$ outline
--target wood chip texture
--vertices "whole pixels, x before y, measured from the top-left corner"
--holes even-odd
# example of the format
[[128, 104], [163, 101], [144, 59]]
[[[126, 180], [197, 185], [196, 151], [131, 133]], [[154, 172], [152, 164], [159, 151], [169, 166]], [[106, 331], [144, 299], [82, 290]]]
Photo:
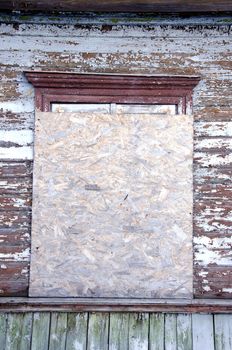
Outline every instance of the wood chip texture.
[[192, 117], [184, 115], [111, 114], [75, 113], [43, 113], [36, 113], [33, 203], [31, 272], [30, 277], [30, 296], [129, 297], [147, 298], [162, 297], [192, 297], [192, 150], [193, 138]]

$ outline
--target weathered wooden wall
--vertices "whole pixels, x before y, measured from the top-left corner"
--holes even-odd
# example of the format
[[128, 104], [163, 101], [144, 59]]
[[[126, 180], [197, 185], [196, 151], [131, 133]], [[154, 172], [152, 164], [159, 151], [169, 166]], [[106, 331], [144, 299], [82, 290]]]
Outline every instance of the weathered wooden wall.
[[232, 316], [221, 314], [216, 315], [210, 314], [181, 314], [143, 313], [70, 313], [29, 312], [27, 313], [0, 313], [0, 339], [1, 349], [6, 350], [66, 350], [145, 350], [149, 349], [154, 350], [199, 350], [203, 349], [208, 350], [230, 350], [232, 342]]
[[231, 120], [232, 94], [232, 54], [231, 19], [221, 17], [189, 18], [185, 20], [176, 18], [141, 17], [93, 16], [89, 18], [73, 17], [32, 17], [20, 16], [2, 16], [0, 30], [0, 69], [1, 73], [0, 118], [1, 130], [0, 135], [1, 181], [0, 186], [2, 227], [0, 232], [1, 246], [0, 256], [1, 266], [0, 282], [2, 295], [26, 295], [28, 286], [28, 272], [30, 256], [30, 231], [33, 142], [34, 112], [34, 100], [33, 89], [24, 78], [23, 71], [31, 69], [88, 72], [184, 75], [200, 75], [202, 79], [194, 94], [195, 149], [194, 160], [194, 263], [195, 273], [194, 288], [196, 297], [231, 297], [232, 289], [231, 231], [231, 172], [232, 124]]

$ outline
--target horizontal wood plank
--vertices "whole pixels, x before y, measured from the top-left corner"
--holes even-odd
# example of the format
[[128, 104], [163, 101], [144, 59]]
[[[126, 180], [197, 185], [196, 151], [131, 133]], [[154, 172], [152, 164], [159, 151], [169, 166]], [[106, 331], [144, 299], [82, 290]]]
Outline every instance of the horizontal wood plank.
[[48, 3], [44, 0], [40, 1], [36, 0], [32, 0], [18, 1], [18, 2], [2, 0], [0, 9], [4, 10], [25, 11], [65, 11], [89, 11], [128, 12], [162, 12], [166, 13], [175, 12], [185, 13], [187, 12], [191, 13], [200, 12], [222, 12], [231, 11], [232, 7], [230, 1], [224, 1], [222, 2], [218, 0], [210, 1], [209, 0], [197, 1], [167, 1], [154, 0], [135, 2], [134, 0], [118, 1], [114, 0], [109, 2], [105, 0], [103, 1], [98, 0], [94, 2], [81, 0], [77, 2], [73, 0], [65, 1], [58, 1], [56, 0], [51, 3]]
[[22, 297], [12, 298], [2, 297], [0, 300], [0, 311], [4, 312], [11, 311], [23, 312], [36, 311], [42, 311], [81, 312], [95, 312], [99, 311], [106, 312], [112, 311], [123, 312], [158, 312], [191, 313], [198, 313], [202, 312], [211, 313], [211, 312], [218, 313], [231, 313], [232, 309], [232, 304], [231, 300], [211, 299], [162, 299], [113, 299], [108, 298], [104, 300], [92, 298], [66, 298], [64, 303], [64, 298], [20, 298]]

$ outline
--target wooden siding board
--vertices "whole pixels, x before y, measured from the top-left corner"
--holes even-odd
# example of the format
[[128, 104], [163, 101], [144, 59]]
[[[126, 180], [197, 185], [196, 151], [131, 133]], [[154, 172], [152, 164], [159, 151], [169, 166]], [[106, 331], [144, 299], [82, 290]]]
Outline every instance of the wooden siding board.
[[66, 341], [67, 321], [67, 313], [58, 313], [56, 312], [51, 314], [50, 334], [49, 335], [49, 350], [65, 350], [66, 348]]
[[193, 346], [193, 350], [206, 349], [210, 349], [214, 350], [214, 336], [213, 319], [213, 315], [209, 315], [211, 314], [206, 315], [194, 314], [196, 315], [192, 315], [192, 328]]
[[149, 349], [152, 350], [163, 350], [164, 348], [164, 314], [155, 313], [151, 313], [153, 314], [150, 314], [149, 325]]
[[88, 326], [88, 330], [87, 349], [90, 350], [107, 350], [108, 348], [109, 326], [109, 314], [107, 313], [90, 313], [89, 317]]
[[214, 315], [214, 330], [215, 346], [215, 350], [228, 350], [232, 348], [232, 317], [230, 314], [228, 318], [224, 314], [220, 314], [218, 315]]
[[86, 349], [87, 342], [88, 318], [88, 314], [86, 313], [68, 313], [67, 324], [66, 346], [66, 350], [79, 350]]
[[[152, 74], [188, 74], [201, 75], [202, 79], [194, 94], [195, 142], [196, 157], [194, 166], [195, 200], [195, 225], [194, 232], [196, 236], [202, 236], [201, 242], [213, 234], [213, 238], [205, 242], [209, 247], [214, 246], [216, 235], [220, 237], [230, 237], [231, 215], [230, 211], [231, 185], [231, 99], [230, 88], [232, 84], [231, 63], [231, 29], [229, 18], [209, 18], [205, 17], [178, 19], [147, 16], [146, 24], [143, 17], [130, 15], [117, 18], [118, 23], [114, 23], [115, 17], [111, 15], [87, 16], [60, 16], [58, 26], [55, 19], [44, 16], [31, 17], [23, 20], [19, 15], [5, 17], [5, 21], [14, 23], [1, 25], [0, 30], [4, 38], [3, 42], [5, 46], [0, 51], [1, 72], [4, 83], [1, 88], [0, 117], [0, 127], [9, 131], [13, 130], [15, 136], [21, 143], [22, 137], [20, 130], [33, 130], [34, 118], [33, 89], [26, 81], [21, 71], [30, 69], [63, 70], [81, 72], [98, 72]], [[0, 186], [1, 195], [8, 208], [6, 212], [0, 211], [0, 216], [4, 221], [4, 228], [15, 230], [12, 236], [4, 239], [8, 245], [23, 234], [21, 230], [30, 229], [30, 191], [31, 162], [22, 160], [28, 157], [32, 158], [32, 144], [18, 144], [15, 148], [11, 143], [11, 147], [2, 147], [3, 156], [10, 160], [0, 165], [0, 176], [4, 176], [4, 180]], [[210, 277], [209, 284], [211, 289], [207, 291], [207, 287], [199, 273], [195, 278], [197, 282], [195, 291], [196, 295], [202, 292], [202, 286], [206, 288], [203, 292], [205, 296], [215, 295], [229, 297], [230, 292], [221, 292], [218, 282]], [[224, 266], [227, 247], [223, 243], [217, 252], [218, 262], [218, 270]], [[197, 243], [197, 252], [202, 270], [206, 268], [199, 249], [211, 254], [210, 249], [205, 251], [205, 243]], [[222, 273], [217, 281], [227, 280]], [[210, 264], [215, 264], [215, 259], [211, 258]], [[61, 52], [60, 46], [67, 51]], [[18, 177], [18, 185], [14, 189]], [[25, 235], [25, 245], [27, 240]]]
[[31, 337], [32, 317], [32, 313], [25, 313], [17, 314], [12, 313], [8, 314], [7, 322], [7, 326], [6, 343], [5, 350], [30, 350]]
[[[157, 313], [157, 318], [163, 319], [164, 318], [177, 319], [176, 327], [177, 339], [177, 344], [173, 349], [184, 350], [199, 349], [222, 350], [230, 350], [232, 345], [231, 332], [231, 326], [232, 324], [231, 315], [220, 314], [205, 314], [201, 315], [179, 314], [175, 315], [168, 313], [163, 314]], [[47, 345], [54, 340], [53, 324], [47, 322], [50, 314], [46, 313], [46, 319], [44, 313], [14, 313], [0, 313], [0, 329], [1, 349], [8, 350], [29, 350], [32, 338], [32, 344], [31, 349], [36, 350], [43, 350], [52, 349]], [[67, 350], [82, 350], [86, 349], [86, 321], [88, 318], [88, 312], [80, 313], [78, 319], [74, 320], [77, 314], [56, 312], [50, 315], [64, 321], [66, 316], [71, 317], [74, 322], [71, 328], [73, 330], [78, 328], [76, 321], [80, 324], [81, 320], [84, 320], [84, 328], [79, 328], [77, 333], [73, 333], [71, 344], [67, 340], [66, 347]], [[114, 319], [118, 325], [123, 318], [128, 320], [130, 313], [114, 313]], [[144, 337], [143, 332], [143, 322], [147, 327], [147, 318], [145, 316], [140, 327], [136, 329], [137, 338]], [[149, 349], [154, 350], [164, 350], [164, 345], [159, 346], [155, 341]], [[161, 322], [158, 337], [164, 336], [164, 322]], [[126, 350], [128, 346], [112, 348], [109, 340], [109, 349]], [[65, 338], [70, 331], [69, 327], [65, 327], [62, 332]], [[93, 343], [91, 348], [102, 350], [98, 343]], [[105, 314], [99, 313], [99, 320], [105, 320]], [[151, 341], [151, 335], [146, 333], [146, 342]], [[143, 349], [138, 343], [132, 350]], [[80, 337], [85, 339], [85, 343], [79, 342]], [[41, 321], [38, 328], [38, 318], [45, 321]], [[193, 332], [190, 328], [193, 321]], [[108, 327], [111, 321], [108, 318]], [[57, 345], [56, 349], [63, 348]], [[147, 350], [149, 347], [143, 347]], [[145, 315], [150, 316], [147, 312]], [[175, 324], [173, 329], [175, 330]]]
[[165, 323], [164, 327], [165, 331], [164, 339], [165, 343], [165, 350], [176, 350], [177, 346], [177, 315], [175, 314], [166, 314], [165, 317]]
[[109, 350], [121, 350], [128, 349], [129, 341], [129, 314], [122, 313], [118, 314], [119, 313], [110, 313], [109, 332]]
[[89, 0], [88, 1], [80, 0], [77, 2], [73, 0], [63, 1], [55, 0], [48, 4], [45, 0], [23, 0], [16, 1], [18, 2], [2, 0], [0, 10], [23, 11], [32, 11], [37, 12], [42, 11], [49, 12], [70, 11], [68, 12], [77, 11], [82, 11], [115, 12], [146, 12], [171, 13], [169, 12], [190, 13], [202, 12], [204, 13], [217, 12], [221, 13], [225, 12], [232, 11], [232, 7], [230, 1], [222, 1], [216, 0], [212, 1], [206, 0], [200, 1], [179, 1], [175, 0], [167, 1], [153, 0], [137, 2], [133, 0], [119, 1], [114, 0], [112, 1], [98, 1], [93, 2]]
[[177, 314], [177, 349], [179, 350], [183, 350], [192, 349], [192, 319], [191, 315], [187, 314]]
[[6, 341], [7, 324], [7, 313], [0, 313], [0, 343], [4, 350], [5, 347]]
[[51, 317], [50, 313], [46, 312], [39, 313], [37, 312], [33, 314], [33, 326], [31, 340], [31, 350], [48, 350], [49, 348], [49, 344], [50, 324], [50, 317]]
[[149, 315], [144, 313], [133, 313], [135, 314], [130, 314], [129, 321], [129, 343], [128, 350], [132, 350], [136, 349], [141, 350], [147, 350], [148, 348], [148, 342], [149, 322]]

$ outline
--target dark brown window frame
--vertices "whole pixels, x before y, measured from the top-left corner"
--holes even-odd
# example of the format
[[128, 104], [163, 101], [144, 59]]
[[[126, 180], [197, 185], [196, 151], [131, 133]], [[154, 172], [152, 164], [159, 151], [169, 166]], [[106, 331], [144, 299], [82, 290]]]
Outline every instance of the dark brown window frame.
[[85, 74], [62, 73], [52, 72], [42, 72], [34, 71], [32, 72], [25, 72], [28, 81], [33, 84], [35, 91], [35, 102], [37, 110], [46, 112], [51, 111], [51, 103], [92, 103], [149, 104], [175, 104], [178, 109], [178, 113], [184, 114], [192, 109], [192, 98], [193, 90], [201, 78], [190, 76], [151, 76], [121, 75]]
[[[35, 87], [35, 104], [36, 110], [47, 112], [51, 111], [52, 103], [92, 103], [149, 104], [168, 104], [177, 106], [177, 113], [182, 114], [192, 113], [192, 100], [193, 90], [201, 79], [195, 76], [148, 76], [126, 75], [84, 74], [31, 71], [25, 73], [26, 78]], [[197, 312], [205, 310], [206, 302], [176, 299], [141, 300], [129, 299], [110, 299], [104, 298], [98, 299], [94, 298], [76, 299], [62, 298], [59, 302], [59, 298], [22, 298], [22, 303], [28, 304], [30, 310], [36, 309], [37, 310], [53, 310], [88, 311], [152, 311], [187, 312]], [[208, 307], [217, 310], [214, 303]], [[16, 309], [20, 309], [21, 301], [19, 304], [15, 305]], [[5, 308], [9, 306], [6, 299], [6, 305], [1, 307]], [[220, 304], [219, 309], [222, 309]]]

